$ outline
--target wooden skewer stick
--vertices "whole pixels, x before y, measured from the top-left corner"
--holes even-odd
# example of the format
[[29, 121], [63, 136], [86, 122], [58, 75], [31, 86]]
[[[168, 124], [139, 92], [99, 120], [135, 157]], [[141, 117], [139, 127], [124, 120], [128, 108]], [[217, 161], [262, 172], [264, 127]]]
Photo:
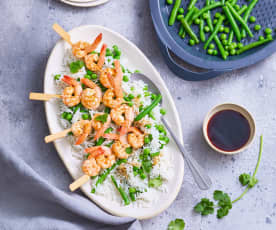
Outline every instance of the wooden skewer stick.
[[73, 43], [71, 42], [71, 38], [69, 34], [59, 25], [56, 23], [54, 24], [53, 24], [52, 28], [67, 42], [72, 46], [73, 46]]
[[66, 137], [68, 133], [72, 131], [72, 129], [70, 128], [65, 130], [64, 130], [58, 133], [57, 133], [50, 135], [49, 135], [44, 138], [45, 142], [45, 143], [49, 143], [55, 140], [60, 139]]
[[48, 101], [49, 100], [53, 98], [62, 98], [62, 95], [52, 94], [36, 93], [31, 92], [29, 95], [29, 99], [32, 100]]
[[76, 190], [84, 184], [89, 181], [90, 177], [88, 175], [84, 175], [82, 176], [75, 181], [69, 185], [70, 192], [71, 190], [72, 192]]

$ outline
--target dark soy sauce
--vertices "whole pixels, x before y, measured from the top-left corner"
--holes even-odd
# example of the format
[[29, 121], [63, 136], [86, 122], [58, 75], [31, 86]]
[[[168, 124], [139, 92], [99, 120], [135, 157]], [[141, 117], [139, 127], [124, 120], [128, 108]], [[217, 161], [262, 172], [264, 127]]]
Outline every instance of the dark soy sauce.
[[232, 110], [225, 110], [218, 112], [212, 116], [208, 123], [207, 130], [208, 137], [212, 144], [218, 148], [224, 151], [228, 151], [229, 152], [238, 150], [246, 144], [249, 139], [250, 135], [250, 126], [248, 120], [240, 113], [236, 111]]

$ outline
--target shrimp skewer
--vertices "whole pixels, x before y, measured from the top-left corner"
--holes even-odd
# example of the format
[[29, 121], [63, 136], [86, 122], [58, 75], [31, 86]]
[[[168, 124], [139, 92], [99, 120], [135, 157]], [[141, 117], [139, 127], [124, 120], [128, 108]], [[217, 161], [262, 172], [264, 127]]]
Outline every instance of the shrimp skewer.
[[90, 53], [96, 49], [100, 43], [102, 39], [102, 33], [99, 34], [96, 38], [92, 44], [90, 44], [86, 42], [80, 41], [74, 44], [72, 43], [70, 35], [65, 31], [62, 27], [55, 23], [52, 27], [65, 41], [71, 45], [72, 49], [72, 53], [78, 58], [83, 58], [89, 53]]
[[111, 118], [110, 115], [107, 115], [106, 120], [105, 122], [99, 121], [96, 120], [96, 118], [100, 116], [104, 116], [106, 114], [104, 113], [98, 113], [96, 114], [95, 114], [92, 120], [92, 125], [93, 127], [96, 131], [96, 133], [94, 137], [94, 140], [98, 140], [101, 136], [103, 136], [105, 131], [109, 126], [111, 122]]
[[110, 148], [103, 146], [97, 146], [89, 148], [88, 148], [84, 151], [89, 154], [88, 159], [83, 162], [82, 169], [84, 175], [82, 176], [71, 184], [69, 185], [70, 191], [74, 191], [87, 182], [88, 182], [91, 176], [97, 176], [99, 173], [101, 169], [103, 169], [111, 167], [115, 162], [116, 156], [111, 152]]

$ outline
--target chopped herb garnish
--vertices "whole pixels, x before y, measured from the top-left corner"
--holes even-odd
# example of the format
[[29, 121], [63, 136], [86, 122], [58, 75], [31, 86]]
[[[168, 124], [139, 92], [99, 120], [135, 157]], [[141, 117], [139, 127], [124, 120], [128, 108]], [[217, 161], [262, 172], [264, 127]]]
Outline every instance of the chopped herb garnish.
[[98, 115], [97, 118], [96, 116], [94, 120], [97, 121], [99, 121], [104, 124], [107, 120], [108, 114], [106, 113], [102, 115]]
[[54, 78], [55, 80], [59, 80], [61, 76], [62, 75], [58, 74], [54, 76]]
[[174, 220], [173, 220], [169, 223], [168, 228], [167, 230], [183, 230], [185, 227], [185, 223], [183, 219], [176, 219]]
[[76, 73], [84, 66], [84, 62], [80, 60], [78, 60], [78, 61], [70, 63], [70, 72], [72, 73]]
[[105, 140], [105, 138], [101, 137], [96, 141], [95, 145], [98, 146], [102, 145]]
[[114, 130], [112, 129], [114, 128], [110, 127], [106, 129], [104, 133], [106, 133], [107, 134], [112, 132]]
[[162, 178], [160, 176], [159, 174], [159, 176], [155, 178], [149, 179], [148, 183], [149, 187], [153, 187], [156, 188], [161, 186], [163, 182]]

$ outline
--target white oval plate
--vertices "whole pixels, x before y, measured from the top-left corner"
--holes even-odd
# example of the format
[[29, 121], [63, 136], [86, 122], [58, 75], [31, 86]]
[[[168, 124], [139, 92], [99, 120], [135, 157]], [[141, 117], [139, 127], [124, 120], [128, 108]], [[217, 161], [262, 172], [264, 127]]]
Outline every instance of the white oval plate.
[[64, 3], [72, 6], [83, 7], [92, 7], [100, 5], [105, 3], [109, 1], [110, 0], [70, 0], [72, 1], [68, 0], [59, 0]]
[[[179, 140], [183, 140], [180, 120], [173, 100], [164, 82], [158, 72], [142, 52], [132, 43], [119, 34], [101, 26], [96, 26], [88, 25], [76, 28], [70, 31], [71, 38], [73, 42], [81, 40], [90, 41], [99, 33], [103, 33], [103, 42], [110, 47], [115, 44], [119, 46], [122, 52], [122, 59], [127, 67], [131, 69], [138, 69], [147, 76], [151, 77], [152, 81], [158, 86], [162, 93], [163, 99], [163, 106], [167, 111], [166, 118]], [[172, 161], [174, 172], [172, 179], [168, 183], [168, 192], [161, 194], [159, 200], [163, 202], [158, 202], [151, 207], [143, 208], [134, 208], [126, 206], [123, 207], [116, 203], [108, 200], [103, 197], [90, 193], [91, 189], [90, 183], [85, 184], [81, 188], [84, 193], [99, 206], [113, 215], [133, 217], [139, 219], [143, 219], [150, 218], [157, 215], [169, 207], [176, 197], [181, 187], [184, 174], [184, 162], [182, 156], [172, 139], [166, 147], [168, 154], [172, 154]], [[61, 72], [63, 59], [66, 43], [62, 39], [56, 44], [51, 53], [47, 64], [44, 79], [44, 93], [56, 93], [56, 89], [54, 83], [53, 74]], [[81, 162], [72, 156], [71, 151], [71, 146], [65, 138], [54, 142], [58, 153], [65, 165], [68, 171], [75, 180], [82, 175], [81, 168]], [[46, 117], [51, 134], [59, 132], [63, 130], [60, 124], [58, 116], [58, 104], [55, 100], [46, 102], [45, 101]]]

